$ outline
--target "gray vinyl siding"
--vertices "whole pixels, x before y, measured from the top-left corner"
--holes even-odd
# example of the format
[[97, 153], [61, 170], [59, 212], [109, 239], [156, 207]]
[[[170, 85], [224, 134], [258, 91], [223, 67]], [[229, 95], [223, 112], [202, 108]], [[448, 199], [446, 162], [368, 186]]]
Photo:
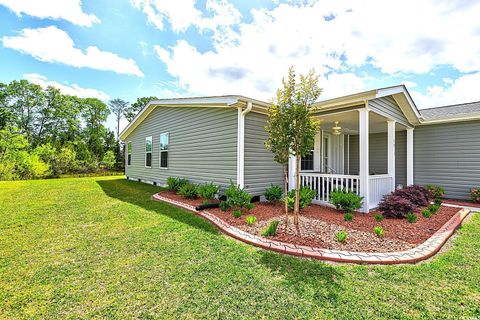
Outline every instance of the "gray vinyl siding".
[[265, 128], [267, 120], [267, 116], [262, 114], [250, 112], [246, 116], [245, 120], [244, 165], [244, 172], [245, 188], [254, 195], [262, 195], [267, 187], [271, 184], [283, 186], [283, 172], [282, 166], [274, 162], [272, 153], [265, 148], [264, 143], [268, 136]]
[[410, 124], [402, 111], [398, 105], [392, 97], [382, 97], [384, 98], [379, 98], [368, 101], [369, 108], [375, 112], [377, 112], [382, 115], [387, 116], [392, 119], [400, 122], [404, 124]]
[[[132, 141], [132, 161], [130, 166], [126, 166], [126, 176], [133, 179], [141, 179], [145, 181], [156, 182], [163, 185], [169, 176], [182, 177], [196, 183], [213, 182], [224, 187], [228, 185], [231, 178], [236, 184], [237, 156], [237, 109], [198, 107], [156, 107], [125, 140], [125, 142]], [[159, 168], [159, 135], [164, 132], [169, 132], [168, 170]], [[148, 135], [153, 137], [152, 168], [145, 168], [145, 139]]]
[[[370, 174], [375, 173], [379, 174], [386, 173], [388, 169], [387, 148], [387, 133], [378, 133], [369, 135], [369, 166]], [[397, 131], [395, 139], [395, 178], [396, 184], [406, 185], [406, 131]], [[358, 135], [350, 135], [350, 174], [355, 175], [359, 175], [359, 148]]]
[[414, 129], [414, 180], [416, 184], [436, 184], [445, 187], [447, 197], [452, 198], [465, 199], [469, 197], [469, 189], [476, 186], [480, 186], [480, 121], [471, 121], [467, 122], [461, 122], [419, 126]]

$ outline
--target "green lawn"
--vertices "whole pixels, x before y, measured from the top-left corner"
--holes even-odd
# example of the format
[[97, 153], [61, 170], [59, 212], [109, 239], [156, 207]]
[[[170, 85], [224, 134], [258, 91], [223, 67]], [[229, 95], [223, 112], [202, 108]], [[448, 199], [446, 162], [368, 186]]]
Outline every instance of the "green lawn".
[[451, 249], [428, 263], [403, 266], [333, 266], [320, 262], [281, 255], [257, 249], [224, 236], [207, 222], [190, 213], [149, 199], [160, 188], [113, 177], [94, 177], [34, 181], [0, 182], [0, 319], [20, 318], [57, 319], [74, 318], [186, 318], [190, 319], [207, 318], [294, 319], [309, 318], [353, 319], [384, 318], [478, 319], [480, 315], [480, 213], [460, 229]]

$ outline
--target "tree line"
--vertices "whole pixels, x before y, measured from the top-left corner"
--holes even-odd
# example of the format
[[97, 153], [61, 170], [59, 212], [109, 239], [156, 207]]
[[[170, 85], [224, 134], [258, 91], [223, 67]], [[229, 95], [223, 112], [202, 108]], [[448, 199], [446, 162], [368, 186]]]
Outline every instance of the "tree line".
[[[109, 100], [108, 104], [96, 98], [83, 98], [62, 94], [59, 89], [52, 87], [43, 88], [26, 80], [15, 80], [8, 84], [0, 83], [0, 180], [10, 180], [55, 177], [66, 174], [99, 172], [108, 170], [117, 171], [124, 170], [123, 146], [119, 140], [120, 122], [123, 117], [130, 121], [150, 101], [157, 97], [141, 97], [131, 104], [120, 99]], [[114, 114], [116, 121], [116, 133], [105, 126], [109, 114]]]

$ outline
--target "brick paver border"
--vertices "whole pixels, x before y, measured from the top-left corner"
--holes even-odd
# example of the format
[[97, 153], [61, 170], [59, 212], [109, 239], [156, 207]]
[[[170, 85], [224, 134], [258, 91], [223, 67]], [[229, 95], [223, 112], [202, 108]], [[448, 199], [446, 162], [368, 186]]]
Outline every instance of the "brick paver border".
[[190, 211], [200, 216], [209, 221], [226, 234], [234, 238], [244, 242], [261, 248], [286, 254], [322, 260], [326, 260], [338, 262], [368, 264], [391, 264], [412, 263], [427, 259], [437, 253], [454, 232], [464, 219], [471, 212], [467, 209], [461, 209], [435, 233], [423, 243], [416, 247], [406, 251], [382, 253], [362, 252], [353, 252], [337, 250], [330, 250], [275, 241], [248, 233], [230, 225], [221, 219], [206, 210], [200, 211], [196, 210], [194, 206], [164, 197], [159, 194], [156, 194], [151, 197], [155, 200], [167, 203]]

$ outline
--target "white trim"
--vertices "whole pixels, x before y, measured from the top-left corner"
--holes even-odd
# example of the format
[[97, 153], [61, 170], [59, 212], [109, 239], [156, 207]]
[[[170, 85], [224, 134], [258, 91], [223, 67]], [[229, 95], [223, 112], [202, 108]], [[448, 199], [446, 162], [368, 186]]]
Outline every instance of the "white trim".
[[[146, 138], [145, 136], [144, 153], [144, 162], [145, 168], [152, 168], [153, 156], [153, 137], [151, 136], [147, 136]], [[147, 152], [146, 148], [147, 144], [147, 140], [150, 140], [152, 149], [150, 152]], [[150, 153], [151, 155], [151, 165], [149, 166], [147, 166], [147, 153]]]
[[369, 190], [369, 109], [359, 109], [359, 165], [360, 187], [360, 194], [363, 198], [363, 205], [361, 209], [362, 212], [369, 212], [370, 207]]
[[289, 168], [288, 177], [288, 185], [289, 191], [294, 190], [296, 186], [296, 157], [292, 155], [289, 156], [288, 165], [288, 170]]
[[238, 107], [237, 124], [237, 161], [236, 178], [237, 184], [240, 184], [241, 176], [241, 166], [242, 168], [241, 162], [242, 164], [240, 153], [241, 155], [241, 146], [240, 146], [243, 141], [244, 137], [242, 134], [241, 125], [242, 127], [241, 121], [242, 123], [242, 115], [241, 117], [242, 109]]
[[[169, 163], [168, 157], [168, 153], [169, 151], [167, 147], [167, 150], [162, 150], [161, 147], [161, 136], [166, 134], [167, 135], [168, 143], [168, 147], [170, 144], [169, 132], [167, 131], [168, 132], [163, 132], [159, 134], [159, 169], [168, 169], [169, 167], [168, 163]], [[162, 152], [167, 152], [167, 167], [162, 167], [161, 164], [161, 156]]]
[[407, 186], [410, 185], [414, 184], [414, 170], [413, 165], [414, 167], [413, 159], [414, 147], [413, 142], [414, 144], [414, 130], [413, 128], [409, 128], [408, 130], [407, 128]]
[[393, 177], [392, 182], [391, 191], [395, 191], [395, 131], [396, 121], [394, 120], [387, 120], [387, 161], [388, 167], [387, 171], [389, 176]]
[[347, 134], [347, 169], [346, 174], [350, 174], [350, 134]]
[[244, 173], [244, 167], [245, 159], [244, 155], [245, 151], [244, 152], [245, 138], [245, 118], [246, 114], [252, 110], [253, 106], [252, 102], [248, 100], [246, 109], [242, 111], [241, 107], [238, 110], [238, 123], [237, 142], [238, 140], [237, 147], [237, 183], [241, 188], [245, 188]]

